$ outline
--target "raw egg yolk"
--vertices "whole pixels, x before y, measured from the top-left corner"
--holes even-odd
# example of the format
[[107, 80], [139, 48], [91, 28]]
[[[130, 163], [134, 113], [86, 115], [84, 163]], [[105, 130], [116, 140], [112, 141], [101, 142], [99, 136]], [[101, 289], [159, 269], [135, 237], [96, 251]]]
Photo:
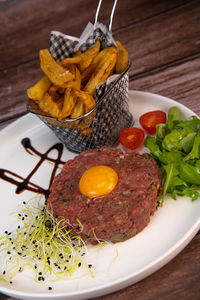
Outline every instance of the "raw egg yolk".
[[82, 194], [88, 197], [95, 197], [102, 196], [111, 192], [115, 187], [118, 181], [118, 175], [116, 171], [110, 167], [102, 165], [98, 165], [100, 166], [95, 166], [90, 168], [84, 172], [79, 182], [79, 189]]

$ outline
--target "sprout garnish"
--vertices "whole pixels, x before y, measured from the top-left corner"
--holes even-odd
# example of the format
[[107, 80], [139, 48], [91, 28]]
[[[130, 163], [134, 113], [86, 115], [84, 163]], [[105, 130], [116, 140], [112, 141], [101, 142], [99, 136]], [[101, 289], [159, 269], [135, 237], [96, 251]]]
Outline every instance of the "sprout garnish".
[[35, 280], [42, 282], [46, 280], [55, 281], [68, 278], [81, 266], [85, 266], [84, 272], [90, 273], [92, 277], [91, 265], [87, 265], [87, 250], [84, 241], [78, 236], [73, 235], [63, 224], [63, 219], [61, 218], [55, 220], [52, 215], [42, 203], [41, 197], [34, 206], [33, 201], [23, 202], [24, 208], [17, 214], [20, 225], [18, 225], [15, 232], [11, 232], [5, 231], [4, 235], [0, 238], [0, 251], [2, 259], [0, 266], [0, 280], [4, 280], [12, 283], [13, 277], [20, 272], [28, 268], [33, 269], [35, 276]]

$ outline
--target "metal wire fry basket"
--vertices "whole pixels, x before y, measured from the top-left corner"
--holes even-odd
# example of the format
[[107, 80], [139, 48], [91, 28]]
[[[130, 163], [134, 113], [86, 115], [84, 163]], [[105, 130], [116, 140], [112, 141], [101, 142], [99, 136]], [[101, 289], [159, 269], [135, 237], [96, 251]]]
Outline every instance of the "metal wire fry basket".
[[[131, 63], [129, 60], [129, 65], [126, 71], [109, 84], [105, 83], [98, 87], [95, 97], [96, 104], [90, 112], [76, 119], [69, 119], [59, 120], [47, 115], [41, 113], [34, 109], [34, 107], [28, 104], [27, 109], [30, 112], [38, 116], [55, 134], [64, 145], [68, 149], [73, 152], [79, 153], [85, 150], [96, 148], [106, 145], [107, 146], [112, 146], [117, 142], [121, 130], [132, 125], [133, 121], [132, 115], [129, 111], [128, 100], [128, 85], [129, 81], [128, 77], [128, 73]], [[92, 36], [92, 43], [94, 43], [96, 38], [100, 38], [98, 29], [94, 31], [95, 35]], [[96, 23], [101, 2], [100, 0], [95, 19], [95, 23]], [[110, 33], [111, 28], [113, 13], [112, 9], [109, 31]], [[114, 9], [117, 1], [115, 0]], [[60, 54], [60, 52], [56, 52], [55, 54]], [[63, 50], [63, 39], [62, 42], [61, 40]], [[91, 42], [91, 35], [89, 39]], [[58, 44], [56, 40], [56, 47]]]

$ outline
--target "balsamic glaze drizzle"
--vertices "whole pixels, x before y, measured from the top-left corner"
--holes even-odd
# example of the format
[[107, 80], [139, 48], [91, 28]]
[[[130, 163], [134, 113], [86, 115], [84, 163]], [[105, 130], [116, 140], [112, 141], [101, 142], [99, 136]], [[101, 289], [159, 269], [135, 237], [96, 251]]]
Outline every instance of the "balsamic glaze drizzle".
[[[48, 149], [45, 153], [41, 153], [33, 147], [29, 138], [25, 138], [23, 139], [22, 139], [21, 143], [26, 151], [27, 152], [31, 155], [35, 154], [36, 155], [40, 157], [39, 161], [33, 169], [28, 175], [26, 178], [24, 178], [17, 174], [11, 171], [4, 169], [0, 168], [0, 179], [2, 179], [12, 184], [16, 185], [16, 189], [15, 191], [17, 195], [25, 190], [26, 190], [37, 193], [42, 194], [47, 198], [49, 194], [51, 185], [55, 176], [57, 170], [60, 164], [64, 165], [66, 163], [65, 162], [61, 160], [61, 158], [63, 151], [63, 144], [59, 143], [57, 143]], [[54, 165], [50, 178], [49, 185], [48, 189], [44, 189], [41, 187], [35, 184], [30, 181], [32, 176], [35, 174], [44, 161], [49, 161], [53, 163]], [[57, 158], [55, 159], [48, 157], [49, 153], [54, 150], [58, 151], [57, 152]]]

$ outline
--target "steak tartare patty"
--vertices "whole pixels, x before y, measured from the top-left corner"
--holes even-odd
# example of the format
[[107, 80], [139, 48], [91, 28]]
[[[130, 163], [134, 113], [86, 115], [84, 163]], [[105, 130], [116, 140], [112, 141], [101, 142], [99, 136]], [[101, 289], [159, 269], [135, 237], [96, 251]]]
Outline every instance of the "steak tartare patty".
[[[142, 230], [149, 222], [157, 207], [157, 197], [160, 192], [161, 184], [161, 176], [160, 171], [155, 161], [149, 156], [136, 154], [131, 151], [123, 152], [119, 149], [105, 146], [99, 149], [86, 150], [65, 164], [60, 174], [57, 175], [51, 187], [50, 195], [47, 200], [47, 205], [53, 213], [54, 217], [63, 216], [66, 222], [66, 226], [69, 226], [73, 233], [78, 234], [84, 239], [94, 243], [96, 239], [110, 241], [114, 243], [124, 241], [132, 237]], [[105, 165], [114, 169], [118, 175], [118, 182], [114, 189], [106, 195], [92, 198], [87, 197], [80, 193], [79, 188], [79, 182], [82, 175], [89, 168], [98, 165]]]

